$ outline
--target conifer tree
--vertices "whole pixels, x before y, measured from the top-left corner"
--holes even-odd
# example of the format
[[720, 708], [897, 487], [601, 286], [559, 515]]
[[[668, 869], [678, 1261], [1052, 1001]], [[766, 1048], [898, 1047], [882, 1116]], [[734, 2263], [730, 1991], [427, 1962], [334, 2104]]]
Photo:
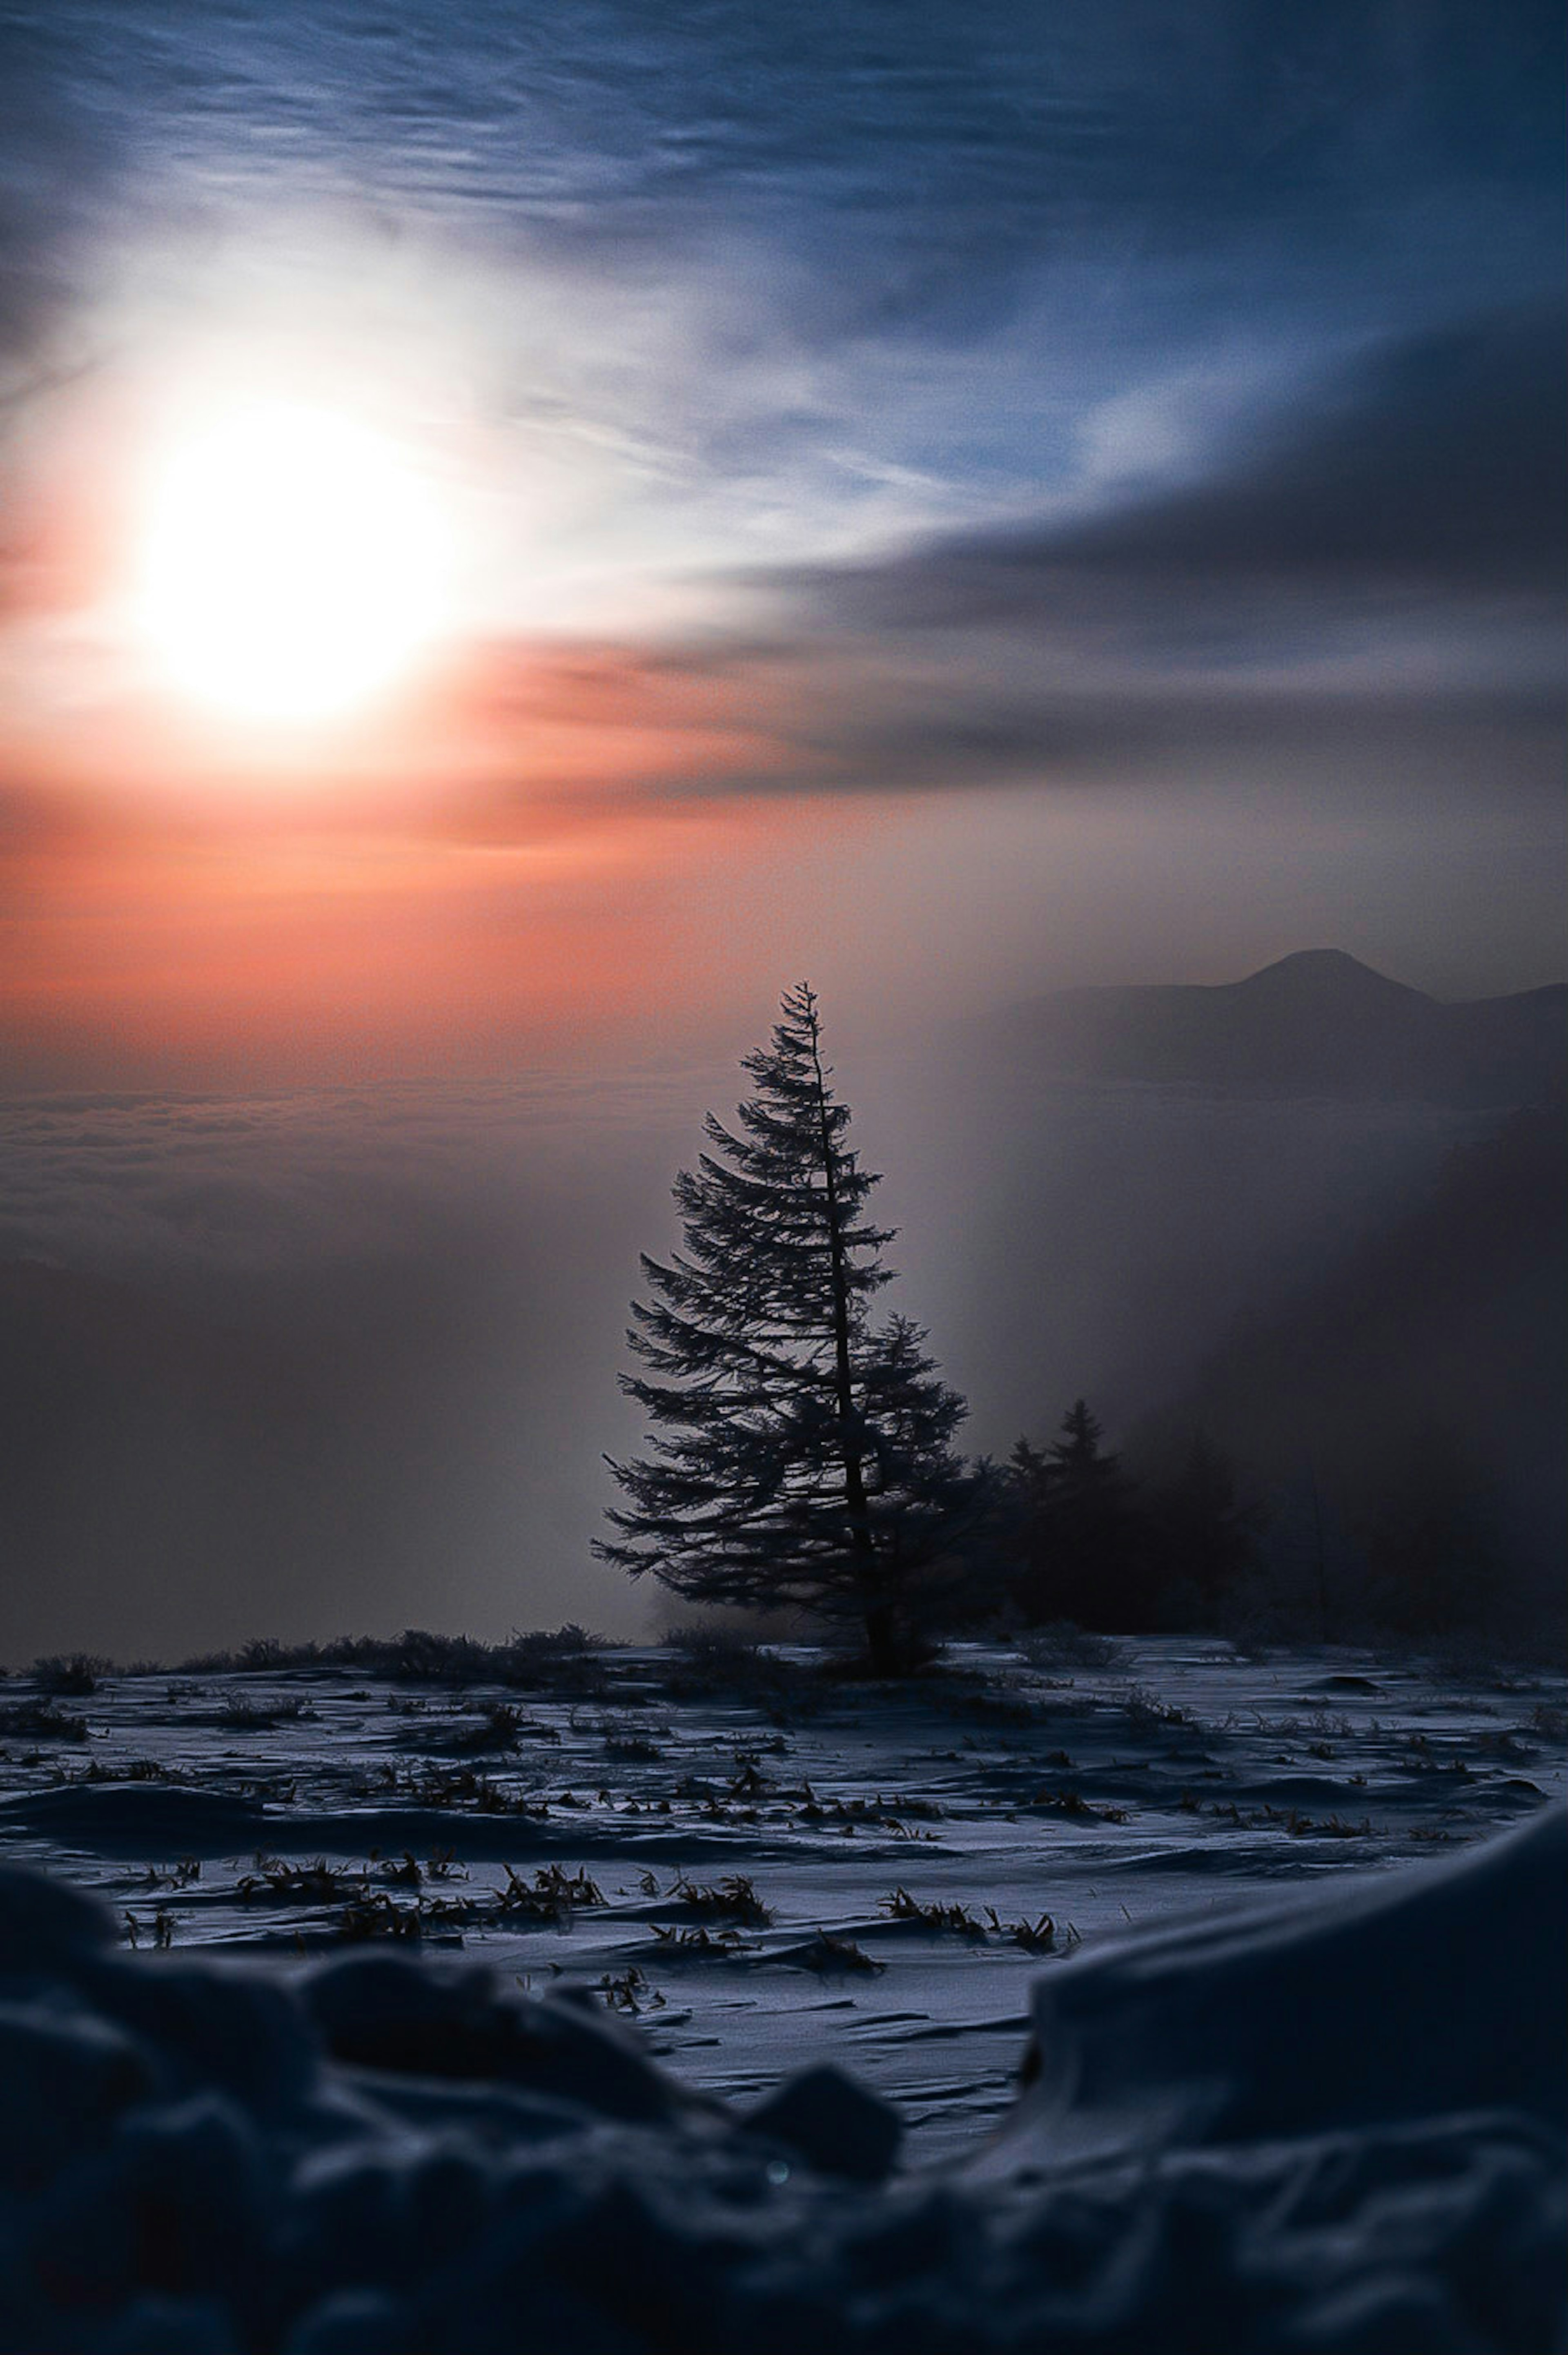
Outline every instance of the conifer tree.
[[1134, 1488], [1117, 1454], [1103, 1449], [1101, 1425], [1080, 1397], [1062, 1418], [1059, 1437], [1042, 1452], [1021, 1437], [1009, 1462], [1009, 1479], [1014, 1508], [1015, 1600], [1027, 1617], [1036, 1621], [1067, 1618], [1096, 1629], [1128, 1630], [1145, 1623], [1149, 1604]]
[[645, 1455], [609, 1465], [626, 1500], [608, 1514], [616, 1536], [595, 1543], [598, 1555], [698, 1602], [796, 1607], [854, 1617], [863, 1626], [873, 1673], [893, 1674], [908, 1662], [916, 1584], [973, 1508], [983, 1476], [967, 1470], [950, 1447], [966, 1406], [938, 1378], [921, 1328], [901, 1315], [878, 1323], [871, 1305], [891, 1275], [881, 1255], [893, 1236], [865, 1215], [877, 1176], [863, 1169], [848, 1140], [850, 1110], [832, 1094], [816, 995], [803, 984], [785, 995], [770, 1044], [742, 1060], [757, 1091], [739, 1109], [734, 1130], [706, 1116], [707, 1151], [674, 1181], [685, 1246], [666, 1262], [641, 1258], [652, 1301], [634, 1303], [628, 1342], [647, 1370], [620, 1378], [652, 1424]]

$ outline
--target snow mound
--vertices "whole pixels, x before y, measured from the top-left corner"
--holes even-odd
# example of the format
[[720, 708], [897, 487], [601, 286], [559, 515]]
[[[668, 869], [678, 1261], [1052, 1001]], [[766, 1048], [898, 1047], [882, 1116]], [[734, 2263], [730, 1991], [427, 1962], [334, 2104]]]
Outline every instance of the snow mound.
[[1204, 2143], [1290, 2136], [1499, 2106], [1560, 2126], [1568, 2114], [1568, 2019], [1562, 1966], [1568, 1953], [1568, 1814], [1556, 1809], [1446, 1868], [1292, 1896], [1267, 1911], [1170, 1927], [1070, 1965], [1035, 1986], [1029, 2073], [1034, 2083], [1006, 2127], [993, 2167], [1048, 2153], [1055, 2160], [1147, 2147], [1156, 2115], [1163, 2140]]
[[482, 1969], [362, 1949], [302, 1970], [122, 1952], [99, 1907], [33, 1872], [0, 1870], [0, 2355], [1083, 2355], [1137, 2350], [1345, 2355], [1554, 2355], [1565, 2343], [1563, 2254], [1564, 2063], [1559, 1989], [1568, 1821], [1554, 1813], [1458, 1861], [1251, 1920], [1168, 1933], [1057, 1970], [1036, 2002], [1037, 2079], [992, 2147], [959, 2170], [900, 2177], [892, 2115], [836, 2070], [810, 2069], [747, 2117], [682, 2091], [627, 2030], [581, 1997], [524, 1998]]
[[73, 1784], [24, 1794], [0, 1803], [0, 1832], [37, 1836], [111, 1855], [137, 1858], [152, 1848], [183, 1855], [215, 1855], [262, 1846], [267, 1822], [260, 1806], [217, 1791], [131, 1784]]

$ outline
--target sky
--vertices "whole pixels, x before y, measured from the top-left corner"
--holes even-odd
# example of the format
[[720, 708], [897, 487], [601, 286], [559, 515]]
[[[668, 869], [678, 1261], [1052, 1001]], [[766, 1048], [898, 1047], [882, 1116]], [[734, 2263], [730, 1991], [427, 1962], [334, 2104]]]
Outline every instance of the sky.
[[[6, 1005], [0, 1068], [12, 1086], [345, 1082], [747, 1038], [749, 1014], [798, 970], [859, 1007], [966, 1006], [1074, 980], [1221, 979], [1297, 946], [1338, 944], [1447, 996], [1527, 986], [1554, 975], [1563, 445], [1557, 12], [1542, 5], [1141, 6], [571, 6], [52, 4], [1, 11], [0, 356], [6, 524], [0, 571]], [[277, 719], [203, 698], [149, 628], [143, 575], [156, 470], [251, 401], [302, 401], [391, 449], [441, 528], [440, 613], [417, 660], [325, 721]], [[198, 609], [226, 586], [198, 546], [180, 586]], [[321, 552], [302, 544], [281, 598], [306, 596]]]
[[[1563, 429], [1559, 10], [1534, 0], [1337, 0], [1285, 11], [1251, 0], [950, 7], [879, 0], [645, 5], [58, 0], [0, 9], [0, 1222], [7, 1264], [152, 1289], [257, 1364], [263, 1327], [367, 1411], [307, 1480], [312, 1543], [250, 1515], [259, 1591], [217, 1612], [225, 1637], [366, 1604], [377, 1547], [405, 1561], [381, 1599], [415, 1618], [434, 1529], [458, 1563], [445, 1614], [496, 1621], [519, 1514], [551, 1561], [540, 1609], [568, 1604], [587, 1538], [624, 1297], [671, 1167], [790, 982], [813, 981], [874, 1154], [934, 1153], [905, 1179], [909, 1257], [959, 1324], [959, 1371], [985, 1387], [959, 1173], [920, 1093], [922, 1041], [1044, 989], [1086, 982], [1227, 981], [1296, 948], [1333, 945], [1444, 997], [1525, 989], [1561, 976]], [[148, 1519], [116, 1640], [190, 1617], [228, 1476], [208, 1467], [212, 1508], [181, 1523], [189, 1568], [152, 1604], [165, 1523]], [[69, 1625], [86, 1642], [114, 1581], [110, 1508], [38, 1540], [44, 1588], [91, 1556]], [[342, 1542], [354, 1576], [334, 1589], [320, 1499], [363, 1489], [423, 1422], [429, 1473], [400, 1475]], [[1084, 1362], [1090, 1307], [1043, 1354], [1039, 1400]], [[508, 1401], [556, 1469], [502, 1472]], [[399, 1300], [396, 1349], [364, 1310]], [[98, 1349], [119, 1312], [81, 1300]]]

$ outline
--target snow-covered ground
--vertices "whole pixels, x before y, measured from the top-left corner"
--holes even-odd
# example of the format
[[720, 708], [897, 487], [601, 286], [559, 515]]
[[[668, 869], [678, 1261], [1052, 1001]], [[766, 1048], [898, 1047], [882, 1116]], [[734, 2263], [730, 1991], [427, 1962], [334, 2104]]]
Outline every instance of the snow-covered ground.
[[[444, 1689], [327, 1672], [107, 1678], [95, 1694], [50, 1703], [74, 1738], [1, 1731], [0, 1854], [44, 1864], [110, 1902], [129, 1941], [292, 1955], [405, 1937], [491, 1963], [526, 1987], [584, 1983], [631, 2020], [685, 2083], [738, 2100], [756, 2098], [808, 2059], [840, 2062], [896, 2104], [915, 2163], [969, 2151], [1011, 2102], [1035, 1979], [1068, 1956], [1159, 1919], [1223, 1913], [1278, 1891], [1436, 1859], [1568, 1790], [1563, 1679], [1546, 1674], [1468, 1677], [1336, 1653], [1244, 1660], [1215, 1643], [1166, 1639], [1053, 1650], [953, 1646], [943, 1673], [897, 1692], [825, 1681], [804, 1652], [714, 1670], [664, 1647], [542, 1656], [535, 1687]], [[34, 1722], [29, 1679], [0, 1686], [0, 1725]]]
[[823, 1679], [800, 1654], [719, 1681], [666, 1651], [549, 1657], [535, 1689], [444, 1690], [322, 1672], [116, 1677], [72, 1704], [10, 1678], [0, 1691], [8, 1785], [0, 1820], [0, 2355], [988, 2355], [988, 2350], [1333, 2350], [1333, 2355], [1559, 2355], [1563, 2346], [1563, 1921], [1568, 1876], [1562, 1679], [1445, 1676], [1337, 1653], [1243, 1663], [1219, 1647], [1169, 1640], [1093, 1660], [960, 1650], [943, 1674], [894, 1695]]

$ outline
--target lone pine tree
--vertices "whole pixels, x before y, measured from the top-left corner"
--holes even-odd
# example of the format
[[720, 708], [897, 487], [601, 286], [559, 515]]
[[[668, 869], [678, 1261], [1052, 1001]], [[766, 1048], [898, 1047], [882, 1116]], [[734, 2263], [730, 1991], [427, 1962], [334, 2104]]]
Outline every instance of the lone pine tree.
[[803, 985], [785, 994], [770, 1046], [742, 1060], [757, 1089], [728, 1130], [710, 1114], [704, 1124], [708, 1150], [673, 1185], [685, 1245], [666, 1263], [641, 1258], [652, 1302], [634, 1302], [628, 1341], [648, 1372], [620, 1377], [653, 1424], [644, 1456], [609, 1464], [626, 1501], [608, 1513], [617, 1535], [596, 1542], [597, 1554], [696, 1602], [797, 1607], [858, 1619], [874, 1674], [893, 1674], [907, 1662], [916, 1584], [969, 1513], [979, 1482], [950, 1449], [966, 1405], [938, 1376], [921, 1328], [901, 1315], [876, 1322], [870, 1304], [891, 1276], [881, 1256], [893, 1233], [869, 1223], [864, 1206], [879, 1178], [863, 1169], [848, 1141], [850, 1113], [831, 1089], [816, 995]]

